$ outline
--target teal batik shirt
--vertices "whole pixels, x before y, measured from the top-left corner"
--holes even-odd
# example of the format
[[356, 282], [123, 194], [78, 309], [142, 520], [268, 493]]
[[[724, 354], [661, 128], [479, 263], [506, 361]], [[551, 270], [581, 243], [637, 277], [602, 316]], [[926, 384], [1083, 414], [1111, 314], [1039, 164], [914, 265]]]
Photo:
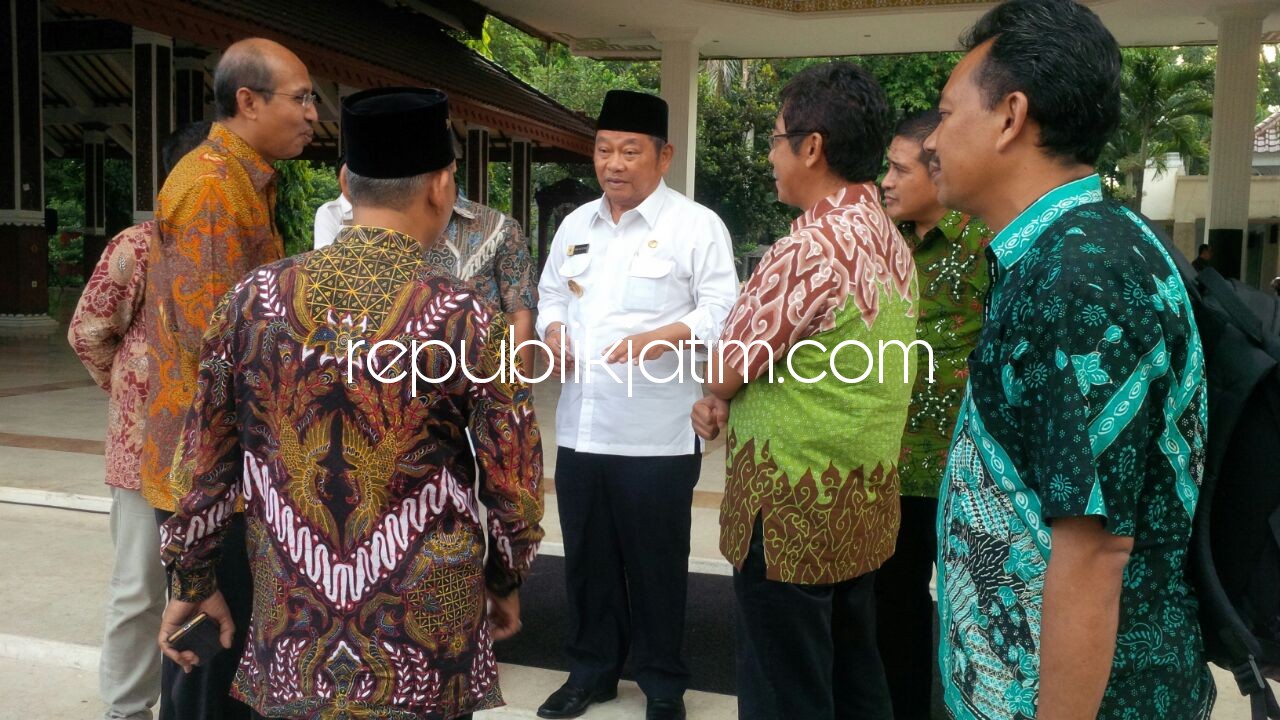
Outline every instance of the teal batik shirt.
[[1185, 566], [1203, 464], [1206, 429], [1206, 398], [1202, 349], [1186, 291], [1169, 256], [1151, 231], [1126, 208], [1103, 201], [1097, 175], [1061, 186], [1037, 201], [994, 238], [987, 252], [993, 275], [985, 321], [970, 363], [969, 387], [958, 420], [939, 503], [939, 560], [940, 666], [948, 709], [956, 719], [1030, 719], [1036, 716], [1039, 687], [1041, 609], [1054, 517], [1098, 516], [1112, 534], [1134, 538], [1134, 548], [1124, 572], [1117, 641], [1110, 678], [1098, 717], [1108, 720], [1207, 719], [1214, 695]]

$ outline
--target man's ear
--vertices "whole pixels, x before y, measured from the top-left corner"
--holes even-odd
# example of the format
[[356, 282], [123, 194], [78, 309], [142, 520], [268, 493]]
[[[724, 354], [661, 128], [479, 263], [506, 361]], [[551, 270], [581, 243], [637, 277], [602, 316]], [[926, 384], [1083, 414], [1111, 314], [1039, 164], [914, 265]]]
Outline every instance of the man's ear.
[[659, 153], [658, 160], [661, 173], [663, 176], [667, 173], [673, 160], [675, 148], [671, 143], [667, 142]]
[[457, 191], [454, 176], [456, 172], [456, 160], [447, 167], [432, 173], [427, 182], [428, 200], [434, 210], [441, 211], [451, 211], [456, 201]]
[[340, 188], [340, 193], [350, 200], [350, 195], [348, 190], [347, 171], [347, 166], [345, 162], [339, 167], [338, 177], [338, 181]]
[[1022, 91], [1015, 91], [1006, 96], [996, 107], [994, 111], [999, 115], [998, 119], [1002, 124], [996, 147], [997, 151], [1003, 152], [1015, 142], [1026, 138], [1032, 129], [1029, 117], [1029, 102], [1027, 96]]
[[824, 150], [825, 137], [821, 134], [816, 132], [810, 134], [805, 140], [801, 148], [802, 158], [806, 167], [813, 168], [825, 157]]
[[259, 106], [261, 98], [247, 87], [241, 87], [236, 91], [237, 115], [252, 120], [256, 120], [260, 110]]

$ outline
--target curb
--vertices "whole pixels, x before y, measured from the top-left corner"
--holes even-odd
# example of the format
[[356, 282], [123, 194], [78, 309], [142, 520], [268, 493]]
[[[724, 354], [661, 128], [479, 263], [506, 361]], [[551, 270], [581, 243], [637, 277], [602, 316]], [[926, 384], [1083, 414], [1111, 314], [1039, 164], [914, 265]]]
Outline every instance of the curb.
[[100, 648], [66, 642], [4, 634], [0, 634], [0, 657], [30, 663], [87, 671], [97, 671], [100, 657]]

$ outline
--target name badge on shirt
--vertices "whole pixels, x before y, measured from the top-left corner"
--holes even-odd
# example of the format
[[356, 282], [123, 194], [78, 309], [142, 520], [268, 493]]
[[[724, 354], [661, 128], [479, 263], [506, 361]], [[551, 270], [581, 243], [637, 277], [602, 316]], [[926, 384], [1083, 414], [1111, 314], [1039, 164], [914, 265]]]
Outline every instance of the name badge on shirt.
[[567, 255], [572, 257], [573, 256], [587, 253], [589, 250], [589, 244], [579, 244], [567, 248]]

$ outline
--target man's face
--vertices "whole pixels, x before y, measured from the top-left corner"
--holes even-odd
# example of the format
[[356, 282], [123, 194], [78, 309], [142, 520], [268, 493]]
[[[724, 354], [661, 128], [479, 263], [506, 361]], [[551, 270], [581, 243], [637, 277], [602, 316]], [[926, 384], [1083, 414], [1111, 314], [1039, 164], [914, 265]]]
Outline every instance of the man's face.
[[621, 212], [633, 209], [645, 200], [658, 186], [670, 165], [672, 153], [671, 145], [667, 145], [659, 152], [652, 137], [647, 134], [602, 130], [597, 132], [595, 142], [594, 165], [598, 181], [612, 208]]
[[771, 138], [768, 159], [772, 167], [778, 199], [782, 203], [798, 208], [802, 202], [799, 198], [804, 196], [799, 190], [799, 185], [803, 182], [805, 165], [799, 153], [793, 150], [787, 131], [783, 115], [781, 111], [776, 118], [773, 133]]
[[261, 129], [259, 136], [263, 145], [261, 152], [272, 159], [289, 159], [297, 157], [313, 139], [312, 123], [318, 118], [314, 104], [303, 105], [297, 98], [312, 92], [313, 86], [305, 66], [294, 57], [284, 57], [273, 63], [276, 70], [271, 94], [263, 96], [257, 120]]
[[1003, 127], [1003, 120], [993, 111], [988, 109], [976, 80], [976, 75], [989, 51], [989, 44], [983, 44], [966, 55], [953, 71], [943, 91], [939, 107], [942, 118], [938, 127], [924, 143], [924, 148], [934, 153], [931, 169], [940, 205], [973, 213], [984, 205], [984, 193], [990, 192], [995, 174], [1001, 172], [997, 146]]
[[917, 222], [934, 220], [941, 214], [942, 208], [937, 199], [937, 189], [930, 177], [929, 168], [922, 160], [923, 149], [921, 143], [903, 136], [897, 136], [892, 141], [888, 151], [889, 168], [882, 182], [883, 197], [887, 212], [895, 222]]

